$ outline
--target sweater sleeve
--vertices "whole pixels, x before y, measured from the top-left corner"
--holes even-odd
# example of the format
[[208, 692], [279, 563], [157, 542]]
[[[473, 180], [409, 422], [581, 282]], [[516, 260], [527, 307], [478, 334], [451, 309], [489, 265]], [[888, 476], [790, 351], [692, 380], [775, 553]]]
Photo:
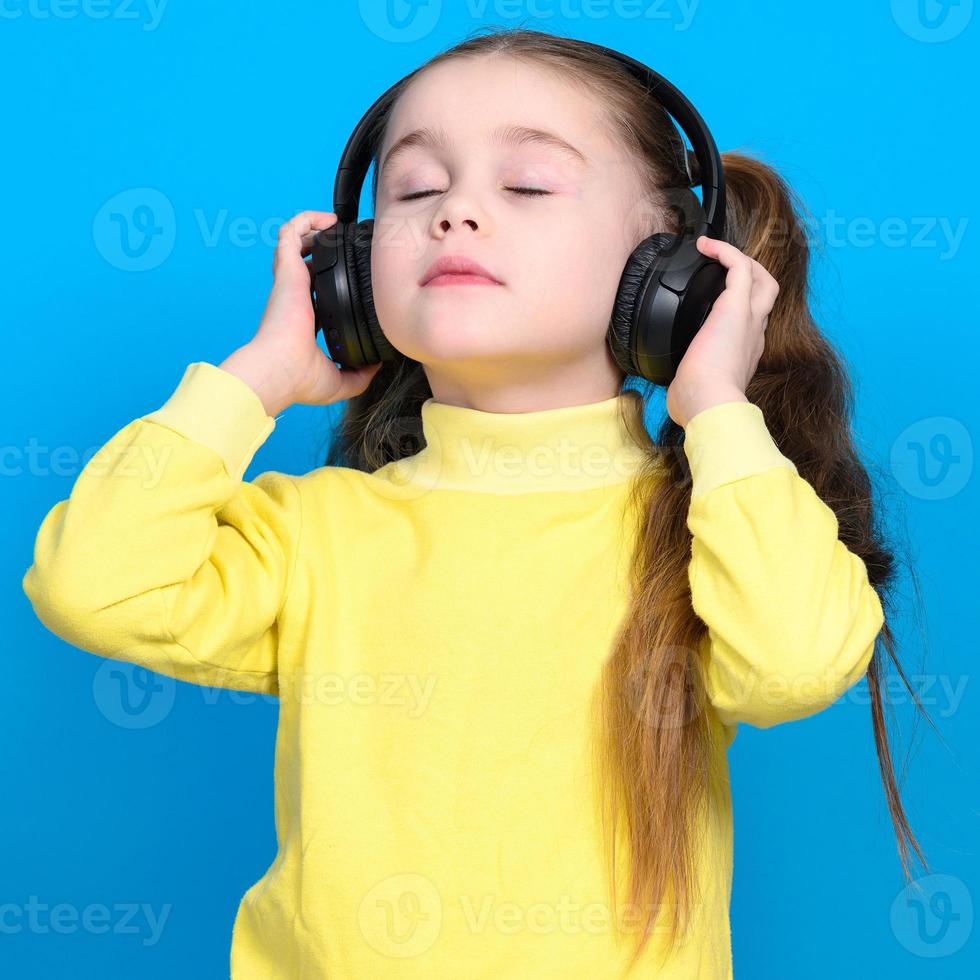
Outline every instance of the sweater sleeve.
[[810, 716], [830, 705], [866, 672], [884, 617], [879, 597], [869, 582], [865, 563], [839, 540], [837, 516], [774, 443], [758, 406], [748, 402], [726, 402], [698, 412], [686, 426], [684, 445], [692, 473], [692, 492], [687, 524], [693, 536], [689, 576], [693, 608], [708, 628], [708, 643], [699, 651], [707, 696], [722, 721], [729, 726], [743, 721], [761, 728]]
[[253, 390], [234, 375], [206, 362], [190, 363], [175, 391], [162, 407], [127, 424], [99, 449], [78, 475], [68, 498], [55, 504], [44, 517], [35, 539], [33, 560], [21, 584], [42, 624], [69, 643], [89, 652], [138, 664], [181, 681], [262, 693], [277, 694], [277, 619], [289, 588], [301, 525], [300, 492], [292, 477], [269, 470], [248, 483], [241, 480], [247, 466], [276, 423]]

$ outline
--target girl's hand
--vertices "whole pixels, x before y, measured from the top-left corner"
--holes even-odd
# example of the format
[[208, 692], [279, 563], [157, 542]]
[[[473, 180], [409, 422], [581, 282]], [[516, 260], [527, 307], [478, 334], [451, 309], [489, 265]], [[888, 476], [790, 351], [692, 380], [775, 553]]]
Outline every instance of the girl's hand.
[[269, 415], [276, 415], [292, 403], [324, 405], [347, 399], [363, 392], [380, 367], [380, 363], [357, 369], [341, 370], [317, 345], [309, 266], [303, 258], [311, 253], [315, 232], [334, 226], [337, 219], [333, 212], [302, 211], [281, 226], [273, 260], [273, 283], [257, 333], [250, 342], [233, 353], [220, 367], [238, 375], [257, 391]]
[[730, 401], [747, 401], [745, 391], [755, 371], [764, 348], [764, 335], [779, 289], [778, 283], [757, 260], [751, 259], [730, 243], [700, 236], [695, 243], [702, 254], [717, 260], [728, 270], [725, 289], [715, 302], [708, 316], [689, 346], [667, 391], [666, 407], [671, 418], [683, 428], [700, 411], [719, 403]]

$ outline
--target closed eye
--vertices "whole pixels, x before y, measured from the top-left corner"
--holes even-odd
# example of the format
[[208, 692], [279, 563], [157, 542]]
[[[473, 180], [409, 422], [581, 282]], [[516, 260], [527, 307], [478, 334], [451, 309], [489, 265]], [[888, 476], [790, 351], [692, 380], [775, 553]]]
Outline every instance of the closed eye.
[[[552, 192], [546, 190], [534, 188], [512, 187], [505, 187], [505, 189], [521, 195], [532, 196], [538, 196], [551, 194]], [[437, 190], [429, 190], [416, 192], [398, 199], [401, 201], [407, 201], [419, 199], [435, 194], [443, 193]]]

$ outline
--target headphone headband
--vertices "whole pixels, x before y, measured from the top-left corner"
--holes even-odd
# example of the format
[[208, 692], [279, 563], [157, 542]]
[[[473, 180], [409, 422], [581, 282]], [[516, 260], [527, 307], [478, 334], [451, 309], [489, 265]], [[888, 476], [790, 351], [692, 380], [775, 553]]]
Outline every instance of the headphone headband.
[[[698, 111], [679, 89], [661, 75], [642, 63], [614, 49], [582, 40], [577, 42], [616, 60], [646, 87], [676, 121], [690, 142], [700, 168], [704, 219], [697, 233], [724, 240], [725, 194], [724, 170], [714, 139]], [[390, 87], [377, 98], [358, 123], [347, 142], [338, 167], [333, 194], [334, 208], [338, 221], [357, 222], [361, 189], [374, 153], [377, 124], [390, 109], [398, 90], [414, 75], [414, 71]]]

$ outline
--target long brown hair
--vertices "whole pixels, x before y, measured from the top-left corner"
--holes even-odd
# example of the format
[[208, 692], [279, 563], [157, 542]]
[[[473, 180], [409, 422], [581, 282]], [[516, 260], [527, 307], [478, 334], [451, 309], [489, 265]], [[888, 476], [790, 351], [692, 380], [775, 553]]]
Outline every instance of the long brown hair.
[[[690, 501], [690, 472], [682, 449], [684, 430], [665, 414], [655, 434], [648, 433], [643, 418], [654, 389], [639, 378], [637, 393], [621, 400], [624, 423], [647, 452], [629, 493], [629, 507], [638, 534], [631, 562], [631, 602], [611, 651], [599, 696], [605, 735], [597, 743], [604, 790], [608, 851], [613, 880], [618, 830], [623, 828], [629, 858], [629, 905], [643, 911], [634, 961], [644, 949], [661, 911], [669, 911], [668, 950], [684, 932], [694, 898], [698, 844], [693, 828], [709, 800], [712, 780], [719, 777], [716, 739], [705, 704], [697, 651], [708, 629], [692, 608], [688, 577], [692, 538], [686, 522]], [[840, 540], [864, 561], [887, 615], [866, 674], [878, 761], [904, 873], [911, 880], [909, 848], [926, 864], [903, 810], [892, 764], [882, 700], [883, 650], [894, 664], [918, 708], [928, 718], [897, 659], [888, 613], [896, 563], [880, 529], [869, 475], [857, 456], [849, 427], [854, 395], [842, 358], [818, 329], [808, 304], [809, 245], [803, 207], [781, 176], [767, 164], [742, 153], [722, 153], [727, 180], [727, 239], [761, 263], [781, 285], [768, 322], [764, 352], [745, 395], [760, 408], [775, 442], [838, 518]], [[689, 185], [677, 148], [684, 146], [670, 116], [619, 64], [570, 38], [521, 28], [486, 27], [430, 59], [404, 80], [403, 85], [427, 67], [456, 58], [500, 53], [554, 69], [601, 99], [615, 130], [635, 154], [655, 202], [665, 189]], [[421, 449], [421, 403], [432, 394], [420, 362], [404, 357], [384, 363], [365, 391], [348, 401], [332, 437], [325, 463], [370, 471]], [[668, 210], [651, 209], [660, 225], [643, 233], [678, 230]], [[385, 130], [382, 121], [374, 147], [380, 147]]]

